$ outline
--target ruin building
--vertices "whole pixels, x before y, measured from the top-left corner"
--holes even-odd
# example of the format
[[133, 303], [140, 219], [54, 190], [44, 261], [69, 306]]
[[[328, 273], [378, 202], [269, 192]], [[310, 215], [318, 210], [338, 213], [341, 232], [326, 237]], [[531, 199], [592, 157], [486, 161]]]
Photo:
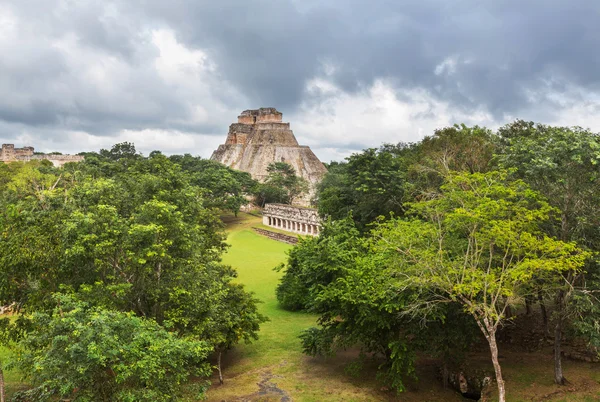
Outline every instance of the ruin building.
[[34, 148], [29, 146], [21, 148], [15, 148], [14, 144], [3, 144], [0, 153], [0, 162], [8, 163], [13, 162], [26, 162], [34, 160], [49, 160], [55, 167], [60, 167], [69, 162], [79, 162], [84, 160], [84, 157], [79, 155], [68, 155], [46, 154], [38, 154], [34, 153]]
[[226, 141], [212, 154], [211, 159], [222, 163], [232, 168], [250, 173], [255, 180], [263, 181], [268, 176], [267, 167], [274, 162], [285, 162], [291, 165], [295, 170], [297, 175], [308, 181], [311, 191], [299, 200], [300, 204], [307, 205], [316, 185], [322, 178], [326, 172], [326, 168], [309, 147], [299, 145], [290, 127], [290, 123], [282, 123], [282, 113], [273, 108], [261, 108], [256, 110], [245, 110], [238, 118], [238, 122], [230, 125]]
[[321, 220], [316, 209], [308, 208], [304, 208], [281, 204], [266, 204], [263, 213], [263, 224], [267, 226], [304, 235], [310, 235], [314, 236], [318, 235], [321, 229]]

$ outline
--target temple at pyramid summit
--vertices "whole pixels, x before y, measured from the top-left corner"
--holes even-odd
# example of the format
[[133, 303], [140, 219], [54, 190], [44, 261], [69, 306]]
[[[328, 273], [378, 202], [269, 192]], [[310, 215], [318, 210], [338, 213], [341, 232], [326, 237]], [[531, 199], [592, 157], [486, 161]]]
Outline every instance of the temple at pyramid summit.
[[[309, 182], [312, 195], [316, 183], [320, 181], [326, 172], [326, 168], [309, 147], [299, 145], [290, 127], [290, 123], [282, 123], [282, 113], [273, 108], [262, 108], [254, 110], [247, 110], [238, 115], [238, 122], [230, 125], [225, 144], [220, 145], [213, 153], [210, 159], [218, 161], [232, 168], [250, 173], [253, 178], [260, 181], [264, 180], [268, 176], [267, 169], [268, 165], [274, 162], [285, 162], [291, 165], [295, 170], [297, 175], [302, 177]], [[310, 198], [308, 194], [301, 203], [306, 204]]]

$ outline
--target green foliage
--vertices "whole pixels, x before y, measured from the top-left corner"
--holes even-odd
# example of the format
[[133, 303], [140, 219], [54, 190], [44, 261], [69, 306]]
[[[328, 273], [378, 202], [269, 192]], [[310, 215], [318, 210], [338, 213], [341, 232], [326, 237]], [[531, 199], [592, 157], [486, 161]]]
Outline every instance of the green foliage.
[[318, 205], [320, 215], [330, 217], [334, 220], [343, 219], [351, 212], [360, 229], [365, 230], [367, 225], [373, 221], [379, 216], [388, 216], [392, 213], [401, 216], [404, 212], [404, 202], [408, 201], [406, 191], [408, 173], [415, 147], [405, 144], [392, 145], [386, 144], [378, 149], [372, 148], [348, 157], [346, 162], [339, 164], [331, 165], [330, 169], [317, 189]]
[[[600, 135], [578, 127], [554, 127], [518, 120], [499, 129], [501, 145], [498, 160], [501, 166], [514, 169], [514, 176], [521, 178], [547, 197], [549, 203], [559, 209], [560, 219], [548, 222], [545, 228], [546, 232], [565, 241], [574, 241], [594, 252], [600, 252], [600, 238], [598, 230], [600, 223]], [[593, 331], [600, 319], [600, 308], [597, 304], [598, 299], [592, 295], [597, 288], [589, 286], [598, 282], [593, 278], [598, 276], [600, 269], [597, 259], [588, 259], [585, 273], [569, 272], [553, 281], [541, 280], [532, 285], [542, 294], [550, 294], [556, 305], [553, 315], [556, 323], [555, 332], [559, 336], [555, 341], [555, 350], [560, 351], [560, 336], [563, 327], [582, 336], [592, 343], [597, 343], [597, 338]], [[555, 382], [565, 383], [560, 367], [560, 352], [555, 354]]]
[[342, 219], [351, 211], [361, 231], [366, 231], [367, 227], [380, 216], [403, 216], [406, 211], [405, 203], [421, 199], [430, 199], [438, 193], [446, 175], [451, 171], [485, 172], [493, 168], [493, 155], [496, 148], [496, 142], [490, 130], [476, 126], [457, 125], [437, 130], [432, 136], [427, 136], [419, 144], [385, 144], [378, 149], [370, 148], [349, 157], [342, 163], [332, 163], [327, 174], [317, 188], [319, 214], [328, 216], [335, 220]]
[[435, 130], [433, 135], [425, 137], [416, 147], [416, 155], [410, 169], [410, 191], [415, 199], [429, 199], [439, 193], [440, 186], [444, 183], [445, 178], [451, 171], [474, 173], [490, 171], [494, 166], [493, 159], [494, 153], [497, 147], [495, 138], [489, 129], [477, 126], [471, 127], [457, 124], [453, 126]]
[[[249, 342], [257, 338], [260, 323], [266, 318], [258, 313], [257, 300], [234, 281], [237, 272], [219, 261], [226, 246], [218, 208], [239, 209], [240, 203], [228, 203], [231, 199], [242, 196], [228, 193], [228, 180], [238, 183], [249, 178], [243, 175], [226, 177], [231, 172], [224, 167], [189, 157], [179, 159], [185, 168], [158, 152], [154, 152], [147, 158], [137, 154], [131, 144], [119, 144], [109, 151], [86, 155], [86, 161], [57, 169], [45, 163], [16, 164], [0, 172], [0, 281], [0, 304], [17, 303], [23, 313], [48, 313], [53, 309], [52, 295], [67, 290], [91, 307], [112, 312], [132, 313], [181, 336], [189, 336], [202, 341], [213, 350], [225, 350], [242, 341]], [[39, 374], [50, 376], [49, 365]], [[29, 331], [22, 326], [21, 336]]]
[[[472, 333], [461, 328], [464, 322], [456, 312], [448, 322], [443, 322], [444, 312], [440, 309], [438, 318], [430, 318], [427, 326], [402, 316], [403, 309], [410, 297], [410, 292], [397, 292], [390, 289], [391, 278], [380, 256], [372, 252], [369, 244], [360, 235], [351, 216], [343, 220], [326, 222], [319, 237], [303, 239], [290, 251], [284, 275], [277, 289], [278, 299], [285, 309], [305, 309], [320, 313], [319, 320], [320, 327], [307, 329], [301, 336], [304, 353], [311, 355], [333, 355], [337, 350], [359, 345], [363, 353], [373, 353], [383, 359], [378, 377], [388, 385], [399, 391], [404, 389], [404, 379], [408, 376], [414, 376], [413, 363], [418, 349], [430, 351], [446, 360], [458, 361], [473, 338]], [[434, 348], [430, 343], [433, 339], [438, 342]]]
[[410, 220], [395, 220], [379, 225], [374, 232], [374, 250], [386, 259], [392, 286], [399, 291], [413, 290], [415, 298], [406, 305], [403, 313], [416, 318], [429, 315], [439, 303], [459, 303], [473, 318], [490, 345], [501, 400], [504, 400], [504, 387], [497, 355], [496, 330], [504, 322], [506, 309], [518, 299], [526, 296], [531, 282], [540, 278], [560, 277], [563, 273], [580, 271], [589, 255], [574, 244], [548, 237], [540, 229], [554, 210], [523, 182], [508, 179], [506, 171], [470, 174], [450, 174], [441, 189], [441, 195], [435, 199], [412, 204], [412, 211], [418, 217]]
[[566, 241], [573, 240], [600, 251], [600, 239], [597, 229], [600, 225], [600, 137], [596, 134], [578, 127], [554, 127], [518, 120], [499, 129], [501, 147], [498, 159], [501, 166], [514, 169], [515, 176], [521, 178], [546, 197], [549, 203], [560, 210], [561, 218], [551, 226], [552, 234]]
[[33, 313], [33, 330], [29, 332], [21, 344], [15, 363], [34, 387], [17, 395], [16, 400], [54, 401], [56, 397], [79, 401], [169, 401], [178, 400], [179, 386], [191, 376], [208, 376], [212, 368], [205, 360], [213, 347], [206, 342], [180, 338], [175, 334], [168, 332], [152, 320], [137, 317], [132, 314], [102, 309], [77, 300], [69, 295], [57, 294], [53, 297], [57, 305], [51, 313]]
[[412, 285], [465, 304], [470, 313], [498, 322], [502, 320], [505, 307], [510, 303], [510, 299], [519, 295], [521, 286], [538, 275], [552, 274], [581, 269], [583, 263], [589, 254], [579, 249], [572, 243], [567, 243], [545, 236], [539, 228], [547, 220], [553, 209], [522, 181], [510, 181], [504, 172], [493, 172], [485, 174], [453, 174], [442, 188], [442, 196], [436, 199], [413, 204], [412, 209], [421, 219], [395, 220], [379, 226], [374, 235], [379, 239], [375, 246], [379, 252], [386, 253], [397, 270], [408, 277], [408, 282], [402, 282], [402, 286]]
[[215, 161], [204, 159], [187, 154], [182, 156], [178, 155], [171, 156], [169, 159], [181, 166], [182, 170], [189, 173], [191, 183], [206, 190], [203, 195], [205, 206], [210, 207], [215, 207], [232, 212], [237, 215], [241, 207], [248, 204], [248, 198], [253, 192], [258, 183], [252, 179], [249, 173], [235, 170]]
[[[342, 220], [325, 222], [318, 237], [308, 237], [300, 238], [299, 243], [290, 251], [284, 274], [276, 290], [277, 298], [283, 307], [289, 310], [319, 310], [316, 304], [316, 297], [323, 287], [328, 285], [343, 275], [344, 267], [352, 263], [363, 250], [360, 246], [360, 236], [350, 215]], [[278, 269], [284, 269], [283, 265]]]
[[291, 204], [301, 195], [308, 191], [308, 182], [297, 175], [293, 167], [287, 163], [283, 162], [272, 162], [267, 169], [268, 175], [265, 181], [257, 186], [255, 192], [257, 204], [263, 206], [267, 203], [276, 203]]

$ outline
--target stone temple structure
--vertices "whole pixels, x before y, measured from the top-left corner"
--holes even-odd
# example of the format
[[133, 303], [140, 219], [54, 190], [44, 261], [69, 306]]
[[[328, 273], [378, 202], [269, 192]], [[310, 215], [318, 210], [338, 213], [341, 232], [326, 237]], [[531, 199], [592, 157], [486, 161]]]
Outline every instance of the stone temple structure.
[[[267, 166], [274, 162], [285, 162], [291, 165], [295, 170], [297, 175], [307, 180], [313, 194], [315, 184], [319, 182], [327, 170], [309, 147], [299, 145], [288, 123], [282, 122], [282, 114], [274, 108], [261, 108], [256, 110], [245, 110], [238, 118], [238, 122], [230, 125], [226, 141], [212, 154], [211, 159], [218, 161], [232, 168], [250, 173], [254, 179], [261, 181], [267, 177]], [[310, 198], [310, 193], [300, 201], [303, 205], [307, 205]]]
[[304, 208], [281, 204], [266, 204], [263, 213], [263, 223], [264, 225], [304, 235], [311, 235], [315, 236], [319, 234], [321, 222], [316, 209]]
[[0, 162], [8, 163], [17, 161], [26, 162], [34, 160], [48, 160], [53, 163], [53, 166], [60, 167], [69, 162], [80, 162], [84, 160], [84, 157], [79, 155], [67, 155], [45, 154], [34, 154], [34, 148], [29, 146], [21, 148], [15, 148], [13, 144], [3, 144], [0, 153]]

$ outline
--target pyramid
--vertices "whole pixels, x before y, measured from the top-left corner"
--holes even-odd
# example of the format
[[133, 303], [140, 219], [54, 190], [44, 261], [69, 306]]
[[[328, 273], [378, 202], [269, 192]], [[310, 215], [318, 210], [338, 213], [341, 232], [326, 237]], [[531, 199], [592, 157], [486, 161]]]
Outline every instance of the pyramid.
[[322, 178], [327, 171], [325, 167], [308, 146], [299, 145], [290, 127], [290, 123], [282, 123], [282, 114], [274, 108], [261, 108], [254, 110], [247, 110], [238, 115], [238, 122], [230, 125], [226, 141], [213, 152], [211, 159], [222, 163], [232, 168], [250, 173], [253, 178], [260, 181], [264, 181], [268, 175], [267, 168], [272, 162], [285, 162], [291, 165], [295, 170], [297, 175], [307, 180], [310, 186], [310, 192], [303, 197], [301, 204], [307, 204], [315, 190], [315, 186]]

